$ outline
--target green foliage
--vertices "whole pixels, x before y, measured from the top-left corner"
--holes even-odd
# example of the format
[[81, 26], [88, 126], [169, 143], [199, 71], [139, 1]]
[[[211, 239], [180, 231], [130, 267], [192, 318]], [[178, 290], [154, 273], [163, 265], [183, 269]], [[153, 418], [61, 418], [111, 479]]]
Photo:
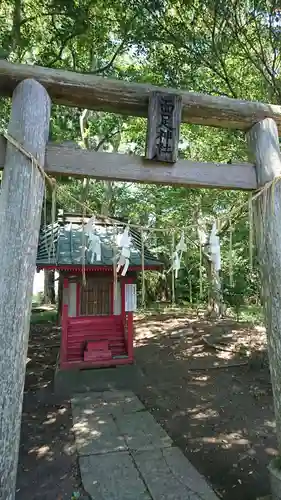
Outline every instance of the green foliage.
[[233, 309], [236, 315], [238, 321], [239, 321], [239, 317], [242, 306], [245, 304], [245, 297], [244, 295], [247, 284], [243, 277], [236, 280], [232, 286], [228, 286], [224, 288], [224, 301], [227, 305]]
[[[280, 52], [281, 46], [280, 11], [276, 2], [232, 0], [225, 2], [218, 0], [205, 2], [172, 0], [115, 0], [48, 0], [42, 4], [39, 0], [2, 0], [0, 7], [0, 56], [12, 61], [94, 73], [102, 76], [187, 89], [191, 91], [247, 99], [255, 99], [280, 103]], [[183, 301], [199, 301], [199, 280], [198, 217], [205, 222], [219, 218], [224, 222], [221, 230], [222, 276], [224, 294], [229, 304], [241, 309], [242, 297], [248, 302], [259, 300], [259, 280], [256, 260], [252, 270], [249, 266], [248, 221], [243, 209], [234, 225], [231, 259], [235, 285], [229, 289], [230, 280], [228, 215], [232, 207], [237, 207], [247, 201], [247, 195], [243, 192], [189, 189], [182, 187], [100, 182], [93, 180], [88, 185], [86, 201], [98, 213], [106, 211], [112, 216], [155, 228], [179, 228], [175, 235], [176, 242], [180, 237], [180, 229], [185, 228], [188, 239], [188, 247], [176, 285], [176, 299]], [[242, 132], [185, 124], [181, 126], [180, 157], [200, 161], [229, 162], [247, 160], [247, 149]], [[142, 118], [125, 118], [105, 112], [91, 112], [88, 115], [85, 131], [88, 147], [105, 151], [116, 149], [121, 153], [145, 154], [146, 121]], [[84, 147], [80, 127], [81, 109], [53, 106], [51, 122], [50, 139], [58, 142], [74, 141]], [[58, 184], [64, 185], [66, 194], [58, 196], [57, 205], [67, 211], [78, 210], [77, 204], [67, 193], [80, 201], [84, 190], [81, 180], [57, 178]], [[171, 272], [164, 277], [147, 272], [146, 279], [147, 296], [149, 301], [171, 296]], [[171, 263], [171, 232], [150, 234], [147, 243], [163, 261], [167, 272]], [[8, 100], [0, 99], [0, 130], [7, 128], [10, 105]], [[203, 270], [203, 300], [207, 300], [209, 284], [206, 264]]]
[[47, 310], [49, 311], [44, 311], [38, 312], [34, 311], [31, 315], [31, 324], [44, 324], [48, 323], [55, 324], [57, 320], [57, 312], [54, 310]]
[[259, 303], [257, 304], [248, 304], [244, 306], [242, 306], [239, 315], [240, 320], [244, 322], [252, 323], [254, 325], [264, 325], [264, 317], [262, 308], [260, 304]]

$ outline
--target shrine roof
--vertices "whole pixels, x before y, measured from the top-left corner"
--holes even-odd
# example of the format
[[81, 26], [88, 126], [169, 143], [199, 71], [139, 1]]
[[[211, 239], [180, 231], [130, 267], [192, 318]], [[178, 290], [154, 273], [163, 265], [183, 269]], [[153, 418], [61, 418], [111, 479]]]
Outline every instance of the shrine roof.
[[[84, 265], [101, 267], [102, 266], [111, 267], [113, 264], [114, 255], [120, 253], [121, 248], [118, 248], [118, 236], [122, 234], [125, 226], [94, 224], [94, 234], [99, 237], [101, 250], [100, 260], [96, 260], [97, 255], [93, 254], [88, 236], [82, 224], [73, 222], [69, 222], [62, 224], [57, 222], [43, 227], [40, 232], [36, 265], [38, 268], [42, 268], [51, 266], [55, 267], [72, 266], [79, 267]], [[129, 230], [130, 242], [130, 259], [129, 269], [138, 268], [139, 271], [142, 265], [141, 246], [141, 239], [138, 232], [131, 229]], [[145, 245], [144, 250], [144, 269], [158, 269], [163, 265]]]

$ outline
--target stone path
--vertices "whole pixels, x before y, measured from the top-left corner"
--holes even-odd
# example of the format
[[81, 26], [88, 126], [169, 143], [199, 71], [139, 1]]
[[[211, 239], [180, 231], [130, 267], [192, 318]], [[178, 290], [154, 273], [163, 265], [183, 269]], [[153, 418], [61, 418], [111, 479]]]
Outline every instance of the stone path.
[[178, 448], [174, 446], [170, 438], [164, 430], [145, 409], [140, 400], [130, 391], [113, 391], [85, 393], [76, 395], [71, 399], [75, 437], [83, 486], [92, 499], [116, 500], [219, 500], [205, 480], [189, 462]]

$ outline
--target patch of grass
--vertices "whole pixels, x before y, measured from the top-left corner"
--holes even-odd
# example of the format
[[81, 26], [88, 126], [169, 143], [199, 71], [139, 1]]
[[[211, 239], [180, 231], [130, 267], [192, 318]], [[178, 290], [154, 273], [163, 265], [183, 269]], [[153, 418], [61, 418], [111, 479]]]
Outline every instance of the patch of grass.
[[241, 308], [240, 317], [240, 321], [246, 322], [250, 322], [254, 325], [264, 325], [264, 319], [262, 307], [259, 305], [247, 305], [249, 306], [244, 306]]
[[200, 304], [191, 304], [187, 303], [183, 304], [176, 304], [172, 305], [171, 303], [165, 302], [156, 302], [153, 304], [151, 304], [145, 308], [138, 307], [137, 313], [148, 317], [157, 314], [172, 314], [179, 315], [186, 314], [186, 315], [190, 314], [194, 314], [198, 309], [203, 311], [206, 309], [206, 305]]
[[33, 324], [45, 324], [49, 323], [53, 324], [56, 323], [57, 319], [57, 311], [55, 310], [48, 310], [46, 311], [33, 311], [31, 314], [31, 318], [30, 323]]
[[[202, 303], [198, 304], [189, 304], [173, 305], [166, 303], [156, 302], [154, 305], [150, 305], [146, 308], [138, 308], [138, 313], [147, 317], [156, 314], [165, 314], [169, 313], [180, 314], [191, 314], [199, 311], [203, 312], [207, 310], [207, 305]], [[263, 308], [259, 305], [244, 305], [240, 307], [239, 318], [239, 322], [248, 322], [254, 325], [264, 325]], [[227, 316], [234, 316], [236, 319], [236, 314], [232, 308], [228, 308], [227, 312]]]

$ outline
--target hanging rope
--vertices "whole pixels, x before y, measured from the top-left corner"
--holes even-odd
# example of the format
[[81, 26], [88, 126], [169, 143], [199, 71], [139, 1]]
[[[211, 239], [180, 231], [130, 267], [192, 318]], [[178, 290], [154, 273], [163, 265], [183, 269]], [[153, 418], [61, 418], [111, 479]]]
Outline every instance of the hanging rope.
[[261, 207], [262, 212], [259, 217], [260, 223], [261, 244], [262, 249], [264, 247], [265, 239], [264, 237], [265, 233], [265, 225], [267, 210], [268, 198], [268, 194], [269, 194], [268, 190], [265, 190], [263, 194], [261, 205], [262, 209]]
[[48, 176], [44, 170], [41, 166], [36, 157], [25, 149], [17, 140], [13, 138], [10, 134], [3, 132], [2, 134], [8, 142], [12, 145], [25, 156], [31, 161], [32, 167], [36, 166], [42, 176], [50, 185], [52, 189], [52, 187], [55, 180]]
[[[54, 181], [48, 176], [36, 158], [29, 152], [16, 140], [10, 135], [8, 133], [2, 132], [2, 134], [8, 142], [18, 149], [23, 154], [30, 159], [33, 165], [37, 167], [44, 178], [52, 186]], [[281, 176], [277, 176], [256, 191], [252, 198], [252, 202], [265, 193], [270, 189], [272, 190], [272, 207], [274, 204], [275, 185], [281, 180]], [[96, 211], [88, 205], [78, 200], [67, 190], [67, 197], [80, 206], [85, 208], [85, 211], [92, 214]], [[233, 221], [235, 215], [248, 204], [248, 199], [247, 201], [233, 207], [227, 217], [231, 216]], [[147, 227], [146, 230], [154, 232], [157, 231], [164, 232], [168, 232], [173, 229], [175, 229], [174, 225], [173, 227], [159, 228], [155, 228]], [[107, 222], [116, 223], [117, 221], [101, 214], [96, 214], [96, 217]], [[65, 186], [57, 185], [57, 191], [63, 193], [67, 189]], [[134, 223], [129, 225], [137, 229], [141, 229], [143, 227]], [[126, 223], [118, 220], [118, 224], [126, 226]], [[225, 217], [219, 222], [219, 226], [222, 227], [222, 223]], [[182, 230], [182, 225], [176, 229]], [[193, 243], [197, 246], [197, 244], [187, 237]]]
[[[37, 167], [44, 180], [48, 183], [52, 191], [52, 204], [52, 208], [55, 205], [54, 200], [55, 196], [59, 194], [64, 195], [71, 200], [77, 205], [81, 206], [83, 210], [83, 219], [88, 212], [92, 217], [96, 210], [85, 203], [78, 200], [70, 193], [66, 186], [57, 184], [55, 180], [48, 176], [36, 158], [29, 152], [15, 139], [9, 133], [2, 133], [6, 140], [31, 161], [32, 168]], [[264, 215], [267, 209], [268, 194], [271, 190], [271, 201], [272, 211], [274, 210], [275, 194], [275, 188], [277, 183], [281, 180], [281, 176], [278, 176], [264, 185], [262, 188], [258, 189], [252, 197], [250, 202], [249, 200], [231, 208], [228, 216], [222, 218], [219, 222], [220, 228], [223, 228], [223, 221], [230, 217], [234, 220], [244, 207], [248, 204], [251, 219], [253, 208], [253, 201], [263, 194], [263, 198], [259, 208], [262, 212], [259, 218], [260, 222], [260, 228], [258, 228], [260, 233], [261, 243], [264, 243], [264, 223], [265, 219]], [[200, 277], [200, 298], [203, 294], [202, 271], [202, 246], [187, 236], [186, 237], [194, 246], [199, 247], [200, 257], [200, 267], [199, 271]], [[96, 214], [97, 218], [106, 223], [115, 224], [117, 223], [126, 227], [126, 223], [122, 221], [117, 221], [106, 216]], [[163, 233], [167, 232], [174, 231], [176, 227], [157, 228], [147, 227], [145, 231], [152, 232], [158, 231]], [[85, 277], [85, 245], [84, 243], [83, 248], [82, 264], [84, 277]], [[250, 240], [250, 261], [252, 260], [252, 243], [251, 245], [252, 234], [249, 236]], [[143, 230], [143, 226], [135, 224], [130, 224], [130, 226], [138, 229]], [[249, 232], [253, 233], [253, 222], [250, 226]], [[56, 187], [54, 195], [53, 191], [54, 185]], [[85, 236], [83, 231], [83, 239], [85, 243]], [[179, 227], [178, 230], [181, 231], [183, 227]], [[189, 230], [189, 227], [184, 228]], [[250, 262], [250, 267], [253, 264]], [[52, 245], [54, 243], [52, 239]]]

